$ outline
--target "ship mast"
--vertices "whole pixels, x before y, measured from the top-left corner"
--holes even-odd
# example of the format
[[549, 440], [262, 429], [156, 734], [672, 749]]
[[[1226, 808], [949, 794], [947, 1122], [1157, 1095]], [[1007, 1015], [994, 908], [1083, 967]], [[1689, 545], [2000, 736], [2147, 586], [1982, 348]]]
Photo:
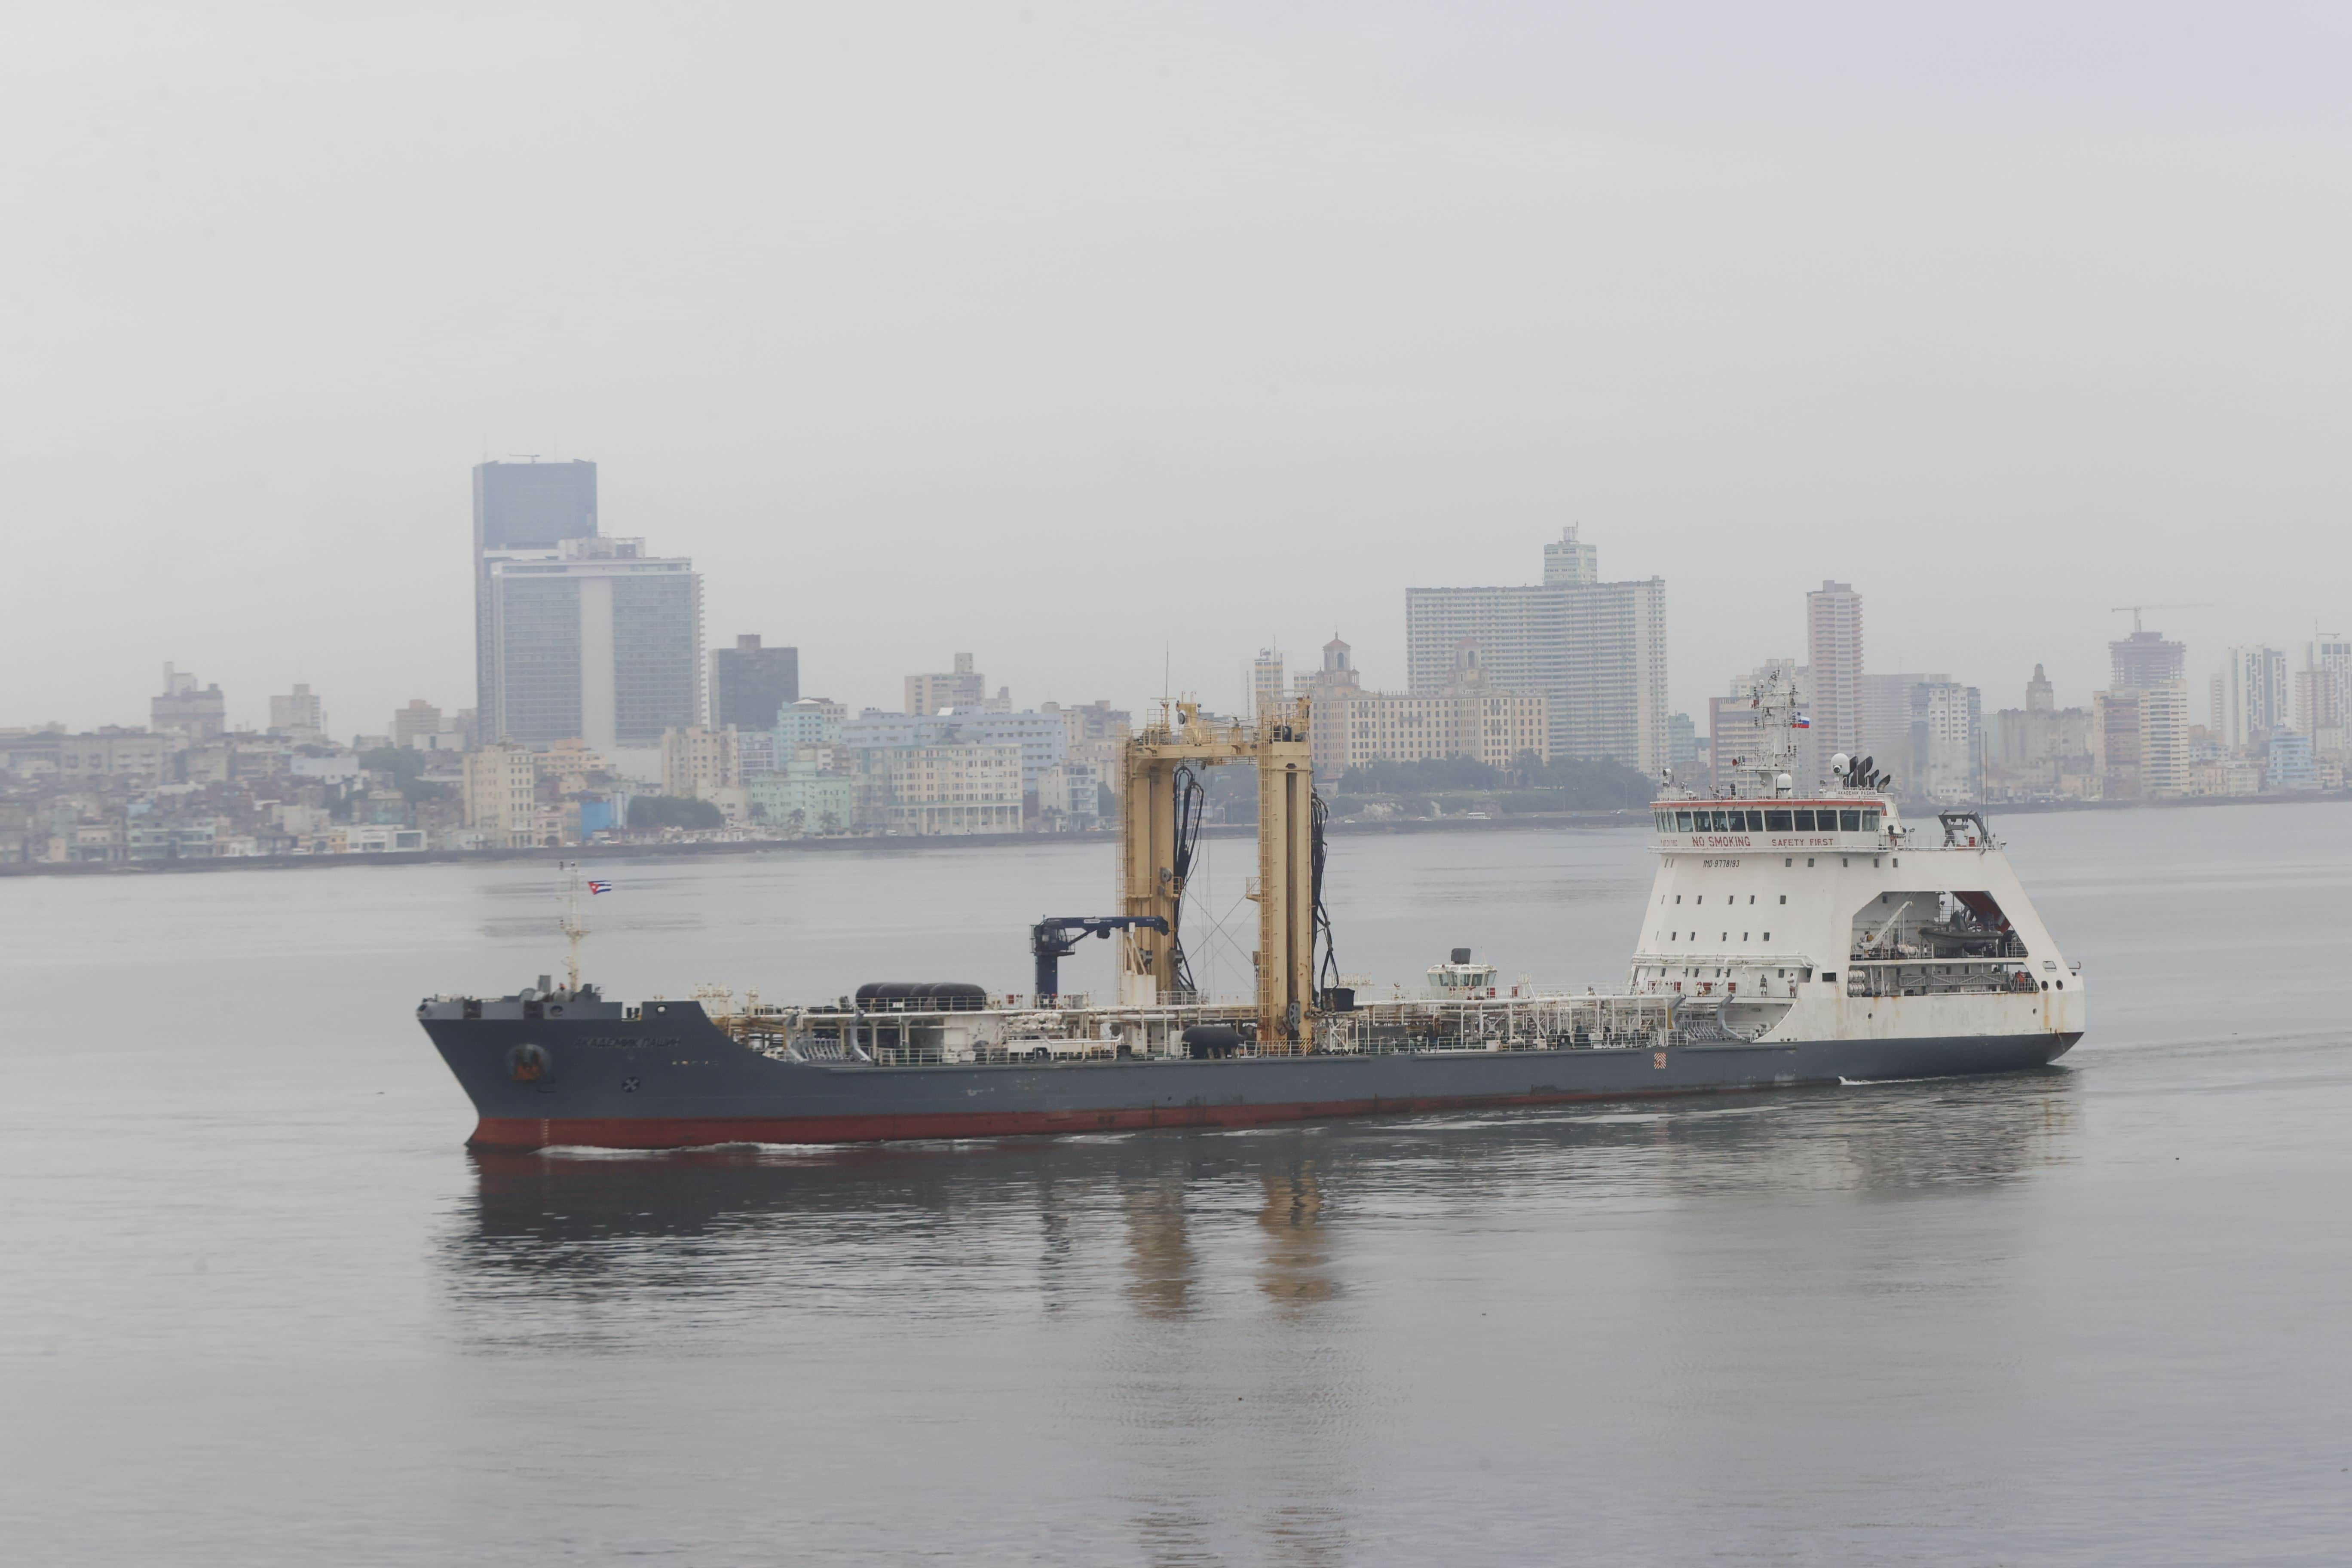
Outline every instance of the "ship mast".
[[583, 918], [581, 862], [562, 862], [568, 872], [564, 910], [561, 928], [568, 942], [567, 985], [569, 992], [577, 994], [581, 984], [581, 945], [587, 932]]
[[1793, 779], [1797, 756], [1795, 724], [1799, 697], [1787, 669], [1775, 667], [1766, 679], [1751, 683], [1749, 696], [1756, 726], [1753, 754], [1741, 758], [1736, 771], [1739, 795], [1750, 798], [1775, 798], [1780, 794], [1780, 778], [1785, 773]]

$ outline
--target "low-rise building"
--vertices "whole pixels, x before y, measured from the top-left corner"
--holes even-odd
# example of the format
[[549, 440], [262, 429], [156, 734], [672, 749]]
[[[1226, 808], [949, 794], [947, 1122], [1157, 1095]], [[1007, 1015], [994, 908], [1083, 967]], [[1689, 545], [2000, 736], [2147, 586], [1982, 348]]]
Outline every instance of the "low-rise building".
[[788, 759], [805, 747], [837, 744], [843, 740], [843, 728], [847, 717], [845, 705], [827, 699], [803, 697], [780, 710], [772, 733], [776, 758]]
[[716, 730], [696, 726], [665, 731], [662, 745], [662, 779], [664, 794], [685, 798], [715, 799], [722, 790], [740, 790], [743, 783], [737, 733], [732, 727]]
[[1107, 770], [1093, 761], [1066, 757], [1060, 765], [1043, 775], [1037, 795], [1037, 825], [1049, 831], [1089, 831], [1100, 826], [1102, 791], [1108, 780]]
[[951, 836], [1018, 833], [1023, 826], [1022, 748], [1019, 744], [958, 738], [929, 744], [868, 748], [861, 753], [862, 773], [870, 785], [872, 825], [891, 832], [913, 836]]
[[1539, 694], [1505, 691], [1489, 685], [1479, 667], [1476, 643], [1465, 639], [1457, 648], [1454, 679], [1438, 691], [1416, 694], [1367, 691], [1352, 684], [1328, 679], [1310, 691], [1309, 745], [1319, 764], [1343, 770], [1377, 761], [1410, 762], [1465, 757], [1499, 769], [1508, 769], [1523, 753], [1550, 760], [1548, 700]]
[[2266, 784], [2270, 789], [2284, 791], [2311, 791], [2322, 787], [2315, 763], [2310, 736], [2291, 731], [2274, 731], [2269, 735]]
[[855, 781], [847, 775], [825, 771], [811, 763], [789, 762], [783, 769], [752, 776], [746, 787], [753, 821], [798, 834], [834, 834], [847, 831], [855, 822]]
[[307, 683], [296, 683], [289, 694], [270, 697], [270, 732], [297, 740], [317, 740], [326, 736], [328, 726], [322, 698], [312, 692]]
[[60, 787], [71, 787], [81, 782], [104, 780], [121, 785], [153, 784], [165, 777], [173, 758], [184, 742], [176, 736], [109, 727], [93, 733], [58, 737], [56, 765]]
[[393, 715], [390, 731], [393, 742], [397, 746], [426, 749], [443, 731], [443, 715], [439, 709], [422, 699], [412, 699], [404, 707], [395, 710]]

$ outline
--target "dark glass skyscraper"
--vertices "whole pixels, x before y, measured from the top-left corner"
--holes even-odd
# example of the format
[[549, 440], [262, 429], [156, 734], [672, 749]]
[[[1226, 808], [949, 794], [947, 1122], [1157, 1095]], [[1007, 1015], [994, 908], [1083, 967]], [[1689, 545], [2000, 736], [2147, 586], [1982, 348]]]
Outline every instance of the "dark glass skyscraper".
[[709, 690], [713, 727], [734, 725], [742, 730], [767, 730], [774, 728], [780, 709], [800, 700], [796, 647], [765, 647], [759, 634], [739, 635], [736, 647], [712, 652]]
[[593, 537], [598, 533], [596, 464], [583, 460], [551, 462], [485, 462], [473, 468], [473, 551], [477, 594], [478, 670], [477, 712], [487, 717], [494, 707], [489, 593], [489, 557], [503, 552], [553, 552], [563, 541]]
[[597, 468], [593, 461], [575, 460], [554, 462], [484, 462], [472, 470], [476, 550], [551, 549], [563, 540], [593, 536], [597, 531]]

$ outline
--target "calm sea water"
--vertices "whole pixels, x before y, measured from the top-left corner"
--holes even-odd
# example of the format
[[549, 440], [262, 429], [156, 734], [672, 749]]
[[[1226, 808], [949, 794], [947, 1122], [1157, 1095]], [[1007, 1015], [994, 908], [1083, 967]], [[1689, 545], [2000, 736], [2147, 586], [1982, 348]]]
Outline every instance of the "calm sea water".
[[[2020, 1078], [1235, 1131], [866, 1149], [474, 1158], [461, 1147], [472, 1116], [408, 1014], [430, 991], [504, 989], [560, 965], [547, 867], [374, 868], [0, 884], [0, 1555], [21, 1563], [1051, 1561], [1075, 1563], [1679, 1562], [2338, 1563], [2352, 1557], [2352, 808], [2334, 805], [2006, 819], [2015, 860], [2092, 987], [2092, 1035], [2057, 1069]], [[834, 994], [868, 978], [954, 978], [1026, 989], [1025, 922], [1108, 907], [1105, 847], [613, 866], [590, 968], [632, 997], [715, 981], [779, 997]], [[1335, 910], [1345, 968], [1408, 983], [1454, 944], [1550, 984], [1610, 983], [1623, 963], [1650, 868], [1632, 831], [1345, 838], [1335, 847]], [[1222, 985], [1242, 983], [1248, 934], [1219, 939], [1249, 847], [1224, 843], [1195, 942]], [[1108, 944], [1090, 944], [1072, 978], [1100, 986]]]

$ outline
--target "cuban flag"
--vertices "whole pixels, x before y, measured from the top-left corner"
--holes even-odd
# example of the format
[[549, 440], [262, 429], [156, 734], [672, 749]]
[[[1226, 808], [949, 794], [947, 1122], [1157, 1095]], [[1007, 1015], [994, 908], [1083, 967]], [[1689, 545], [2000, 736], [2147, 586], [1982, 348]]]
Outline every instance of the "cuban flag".
[[586, 883], [587, 890], [593, 896], [612, 891], [614, 884], [603, 880], [591, 880]]
[[1801, 713], [1794, 716], [1791, 726], [1796, 729], [1810, 729], [1810, 720], [1808, 716]]

